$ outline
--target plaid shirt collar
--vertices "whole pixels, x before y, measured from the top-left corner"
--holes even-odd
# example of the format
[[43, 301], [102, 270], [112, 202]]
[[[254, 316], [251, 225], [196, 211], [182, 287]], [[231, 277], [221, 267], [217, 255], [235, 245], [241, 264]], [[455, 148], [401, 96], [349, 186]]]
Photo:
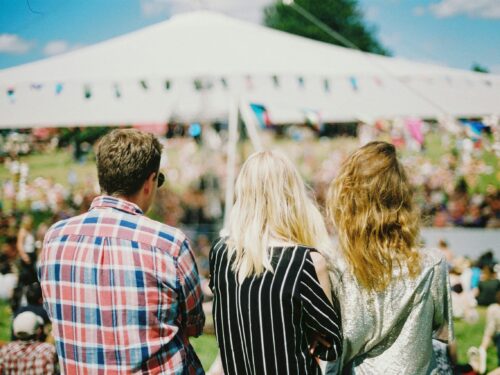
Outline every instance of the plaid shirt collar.
[[91, 210], [98, 208], [112, 208], [129, 213], [135, 215], [143, 215], [143, 211], [135, 204], [126, 200], [115, 197], [103, 195], [95, 198], [92, 203], [90, 209]]

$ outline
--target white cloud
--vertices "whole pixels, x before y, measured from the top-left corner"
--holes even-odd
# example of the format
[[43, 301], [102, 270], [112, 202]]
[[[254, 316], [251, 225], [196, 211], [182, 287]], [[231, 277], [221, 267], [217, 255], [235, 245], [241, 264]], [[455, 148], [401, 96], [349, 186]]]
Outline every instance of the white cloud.
[[456, 15], [465, 14], [471, 17], [478, 18], [500, 19], [500, 0], [442, 0], [439, 2], [429, 6], [430, 11], [436, 16], [440, 18], [451, 17]]
[[168, 16], [188, 11], [192, 11], [204, 9], [223, 13], [235, 17], [258, 23], [262, 20], [263, 14], [262, 9], [267, 5], [271, 4], [274, 0], [209, 0], [192, 0], [188, 1], [184, 0], [140, 0], [142, 14], [146, 17]]
[[495, 65], [490, 67], [488, 68], [490, 68], [490, 72], [496, 74], [500, 74], [500, 65]]
[[43, 50], [44, 55], [49, 56], [57, 55], [66, 52], [78, 49], [84, 46], [83, 44], [79, 44], [79, 43], [73, 45], [68, 42], [64, 40], [55, 40], [48, 42], [45, 46]]
[[0, 34], [0, 53], [15, 54], [24, 54], [28, 52], [34, 45], [34, 43], [23, 39], [19, 36], [14, 34]]

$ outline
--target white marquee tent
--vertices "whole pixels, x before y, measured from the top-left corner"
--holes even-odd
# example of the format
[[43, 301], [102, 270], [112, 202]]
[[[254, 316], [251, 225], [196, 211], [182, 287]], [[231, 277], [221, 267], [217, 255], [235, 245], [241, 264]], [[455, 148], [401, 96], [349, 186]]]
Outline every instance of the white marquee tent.
[[169, 20], [107, 41], [61, 55], [0, 71], [0, 127], [106, 125], [166, 123], [170, 120], [195, 121], [226, 119], [231, 102], [264, 104], [275, 124], [302, 120], [306, 111], [314, 111], [325, 121], [347, 121], [404, 116], [435, 118], [446, 116], [469, 117], [500, 114], [500, 75], [483, 74], [368, 54], [307, 39], [213, 13], [204, 11], [175, 16]]

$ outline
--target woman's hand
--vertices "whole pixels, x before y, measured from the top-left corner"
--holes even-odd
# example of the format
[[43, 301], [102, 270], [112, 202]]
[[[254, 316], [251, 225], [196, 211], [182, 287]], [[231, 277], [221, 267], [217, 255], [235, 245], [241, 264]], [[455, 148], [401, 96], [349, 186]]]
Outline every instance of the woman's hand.
[[312, 341], [310, 346], [309, 349], [311, 355], [314, 355], [316, 349], [319, 343], [320, 344], [324, 346], [324, 347], [329, 348], [331, 347], [331, 343], [329, 342], [323, 337], [320, 334], [316, 333], [312, 335]]

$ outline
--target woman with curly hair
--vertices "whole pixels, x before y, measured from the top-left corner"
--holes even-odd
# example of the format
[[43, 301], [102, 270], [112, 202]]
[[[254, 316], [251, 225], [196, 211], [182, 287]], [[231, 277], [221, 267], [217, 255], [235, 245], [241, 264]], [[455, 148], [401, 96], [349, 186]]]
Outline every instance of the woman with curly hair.
[[338, 236], [338, 249], [334, 269], [331, 274], [335, 291], [341, 305], [344, 342], [341, 360], [328, 366], [330, 373], [334, 373], [336, 365], [345, 374], [395, 374], [422, 375], [432, 373], [436, 367], [432, 343], [433, 338], [446, 342], [453, 340], [453, 326], [447, 264], [443, 255], [419, 247], [420, 214], [413, 200], [413, 193], [404, 169], [397, 158], [395, 147], [387, 142], [371, 142], [353, 153], [343, 164], [337, 178], [332, 182], [328, 192], [327, 209]]

